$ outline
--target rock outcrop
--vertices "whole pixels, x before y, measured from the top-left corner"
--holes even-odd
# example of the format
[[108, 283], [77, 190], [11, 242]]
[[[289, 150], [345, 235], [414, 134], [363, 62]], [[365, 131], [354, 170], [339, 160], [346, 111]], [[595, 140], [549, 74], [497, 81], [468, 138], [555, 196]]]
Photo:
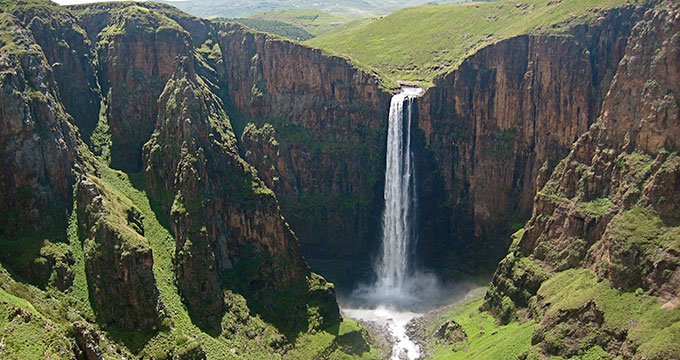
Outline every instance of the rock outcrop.
[[[77, 344], [76, 357], [96, 357], [110, 350], [127, 357], [128, 350], [136, 355], [155, 357], [159, 351], [176, 358], [200, 358], [223, 351], [227, 341], [253, 343], [260, 351], [285, 353], [291, 346], [284, 337], [323, 328], [340, 321], [333, 284], [311, 272], [301, 253], [298, 240], [281, 213], [275, 195], [258, 176], [256, 169], [241, 157], [225, 105], [229, 101], [221, 52], [205, 52], [202, 44], [218, 44], [217, 25], [191, 17], [165, 5], [135, 3], [83, 6], [67, 9], [39, 2], [1, 4], [0, 23], [3, 34], [0, 52], [0, 136], [3, 173], [0, 177], [0, 198], [5, 211], [0, 215], [2, 264], [69, 305], [56, 310], [39, 289], [9, 289], [36, 306], [38, 315], [47, 314], [76, 329], [68, 344]], [[173, 323], [177, 320], [201, 327], [201, 334], [224, 335], [217, 346], [204, 351], [201, 340], [190, 338]], [[104, 335], [116, 338], [115, 344], [102, 351]], [[166, 249], [167, 231], [175, 237], [173, 252]], [[168, 337], [174, 345], [166, 346], [150, 337]], [[139, 339], [129, 340], [125, 332], [141, 335]], [[11, 285], [2, 278], [2, 290]]]
[[39, 2], [19, 7], [12, 14], [19, 19], [24, 27], [31, 32], [36, 42], [40, 47], [51, 69], [60, 95], [58, 99], [66, 111], [73, 119], [73, 124], [78, 127], [85, 141], [88, 141], [99, 119], [100, 103], [92, 45], [85, 32], [72, 13], [62, 8], [52, 7], [47, 10]]
[[153, 271], [153, 258], [151, 249], [144, 235], [144, 228], [140, 212], [136, 208], [97, 183], [95, 178], [84, 178], [77, 184], [77, 204], [79, 225], [83, 232], [83, 251], [90, 293], [95, 304], [100, 322], [107, 325], [116, 325], [125, 330], [140, 330], [151, 329], [159, 325], [164, 315], [164, 306], [160, 300]]
[[[239, 156], [230, 123], [218, 97], [211, 93], [201, 78], [195, 72], [193, 63], [188, 59], [181, 59], [175, 73], [166, 86], [159, 100], [160, 111], [154, 134], [144, 149], [145, 169], [151, 189], [157, 194], [166, 193], [173, 199], [170, 209], [171, 224], [176, 240], [176, 255], [178, 284], [196, 315], [204, 323], [220, 318], [225, 309], [222, 291], [225, 287], [241, 292], [244, 296], [269, 307], [281, 307], [271, 296], [287, 289], [304, 288], [309, 271], [301, 256], [296, 238], [280, 214], [274, 195], [259, 179], [255, 170]], [[299, 313], [295, 303], [289, 303], [290, 315]], [[291, 324], [297, 320], [290, 316]]]
[[187, 56], [190, 51], [190, 35], [173, 20], [160, 13], [138, 6], [128, 6], [113, 12], [97, 36], [97, 56], [99, 63], [99, 76], [102, 94], [107, 105], [106, 116], [111, 134], [111, 166], [133, 172], [142, 170], [141, 156], [142, 146], [150, 138], [158, 112], [156, 102], [166, 83], [174, 71], [174, 64], [176, 56]]

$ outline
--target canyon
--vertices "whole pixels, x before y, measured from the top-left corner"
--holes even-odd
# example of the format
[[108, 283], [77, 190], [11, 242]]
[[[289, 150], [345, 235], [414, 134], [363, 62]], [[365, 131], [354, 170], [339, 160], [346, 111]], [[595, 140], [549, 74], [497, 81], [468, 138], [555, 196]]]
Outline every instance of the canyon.
[[[17, 357], [202, 359], [209, 358], [383, 358], [390, 355], [362, 325], [342, 315], [335, 296], [377, 279], [373, 264], [384, 248], [386, 170], [390, 101], [402, 87], [378, 69], [364, 66], [346, 55], [334, 54], [234, 24], [196, 18], [167, 5], [150, 2], [93, 4], [62, 7], [40, 0], [0, 1], [0, 164], [0, 252], [0, 354]], [[408, 326], [408, 335], [419, 343], [423, 355], [471, 356], [485, 331], [470, 319], [491, 318], [501, 336], [514, 327], [526, 330], [511, 358], [577, 357], [596, 352], [601, 358], [678, 359], [680, 286], [680, 162], [676, 153], [680, 140], [680, 7], [673, 1], [651, 1], [587, 11], [587, 20], [570, 23], [568, 17], [557, 22], [560, 30], [528, 32], [495, 41], [462, 58], [455, 69], [439, 74], [418, 98], [409, 99], [408, 135], [414, 191], [394, 207], [412, 200], [413, 211], [412, 251], [405, 250], [412, 267], [438, 276], [441, 286], [492, 279], [483, 298], [441, 317]], [[559, 0], [545, 6], [568, 6]]]

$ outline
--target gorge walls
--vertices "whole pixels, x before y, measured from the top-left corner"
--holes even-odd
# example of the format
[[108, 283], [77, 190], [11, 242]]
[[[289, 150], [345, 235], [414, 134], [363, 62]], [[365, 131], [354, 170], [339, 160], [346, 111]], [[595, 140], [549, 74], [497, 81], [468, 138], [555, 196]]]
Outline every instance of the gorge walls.
[[[224, 80], [224, 63], [196, 49], [207, 42], [218, 44], [217, 26], [158, 4], [103, 4], [65, 9], [46, 2], [2, 4], [2, 96], [0, 100], [3, 175], [0, 180], [6, 212], [0, 217], [2, 256], [0, 291], [26, 298], [28, 292], [38, 309], [68, 328], [78, 321], [80, 337], [63, 337], [78, 352], [86, 352], [87, 334], [103, 339], [109, 334], [124, 346], [91, 350], [96, 357], [113, 351], [152, 352], [158, 341], [147, 342], [150, 337], [169, 337], [171, 345], [163, 350], [171, 355], [187, 352], [197, 356], [251, 345], [263, 352], [287, 352], [298, 333], [326, 327], [340, 320], [333, 285], [311, 272], [300, 251], [299, 241], [281, 213], [275, 194], [260, 180], [254, 167], [241, 156], [225, 103], [231, 104]], [[57, 288], [60, 301], [77, 303], [77, 316], [39, 303], [43, 292]], [[194, 333], [226, 337], [206, 350], [197, 341], [183, 338], [185, 330], [178, 323], [193, 327]], [[17, 274], [36, 287], [31, 290], [17, 290], [11, 274]], [[238, 324], [259, 335], [255, 341], [234, 325]], [[134, 345], [124, 332], [145, 334]], [[189, 33], [180, 22], [196, 33]]]
[[[525, 309], [541, 325], [531, 340], [543, 353], [568, 356], [581, 353], [590, 346], [600, 346], [612, 355], [627, 358], [675, 358], [679, 352], [650, 344], [673, 333], [672, 311], [679, 303], [680, 255], [678, 251], [678, 216], [679, 160], [677, 154], [680, 126], [679, 83], [678, 4], [666, 1], [647, 11], [633, 30], [603, 106], [600, 119], [575, 143], [567, 157], [561, 161], [535, 198], [532, 217], [523, 230], [516, 234], [509, 255], [501, 262], [483, 306], [507, 321]], [[650, 296], [654, 301], [649, 307], [662, 310], [670, 322], [656, 329], [652, 338], [637, 330], [635, 323], [618, 324], [610, 314], [614, 310], [603, 301], [603, 295], [586, 285], [589, 281], [605, 284], [625, 294], [635, 292], [636, 296]], [[543, 290], [556, 278], [579, 287], [569, 295], [587, 301], [583, 311], [605, 314], [604, 318], [588, 326], [588, 331], [568, 332], [566, 327], [579, 327], [589, 321], [587, 317], [551, 306], [551, 294]], [[551, 339], [564, 339], [570, 346], [556, 347]], [[643, 327], [656, 326], [642, 320]], [[507, 310], [514, 307], [520, 311]]]
[[602, 106], [602, 116], [576, 142], [568, 155], [559, 164], [535, 197], [531, 219], [514, 240], [511, 251], [496, 273], [492, 289], [486, 297], [489, 304], [497, 304], [498, 296], [508, 296], [522, 307], [536, 291], [517, 292], [507, 287], [504, 279], [513, 277], [519, 266], [513, 264], [517, 258], [529, 258], [547, 270], [558, 272], [573, 268], [587, 268], [620, 289], [641, 288], [671, 306], [677, 303], [678, 254], [676, 248], [678, 219], [677, 215], [678, 159], [676, 151], [679, 139], [680, 118], [678, 101], [679, 87], [678, 66], [677, 5], [668, 2], [645, 13], [643, 19], [634, 27], [623, 59], [619, 64], [607, 96]]
[[419, 101], [419, 127], [422, 131], [422, 150], [419, 156], [419, 202], [433, 205], [421, 209], [421, 236], [423, 256], [436, 266], [452, 266], [462, 270], [490, 270], [505, 253], [509, 244], [509, 234], [522, 227], [531, 212], [534, 196], [557, 164], [569, 151], [573, 143], [598, 118], [602, 102], [627, 42], [630, 29], [640, 16], [640, 9], [626, 7], [601, 14], [594, 22], [571, 29], [564, 35], [531, 35], [515, 37], [487, 47], [465, 60], [457, 70], [435, 81], [435, 85]]
[[[72, 118], [64, 109], [55, 77], [55, 73], [29, 30], [25, 29], [20, 20], [3, 12], [0, 22], [9, 35], [3, 37], [0, 52], [0, 112], [2, 119], [0, 126], [0, 165], [3, 169], [0, 179], [0, 203], [4, 209], [0, 217], [0, 226], [3, 236], [3, 250], [1, 258], [12, 263], [19, 274], [38, 283], [46, 283], [52, 270], [50, 266], [34, 266], [18, 255], [22, 253], [13, 247], [23, 238], [34, 246], [43, 239], [36, 239], [42, 232], [51, 231], [53, 238], [45, 246], [49, 246], [65, 238], [66, 209], [72, 198], [71, 188], [75, 180], [72, 169], [79, 166], [77, 159], [77, 148], [80, 143], [75, 128], [71, 123]], [[43, 257], [45, 262], [54, 265], [56, 260]], [[31, 256], [40, 257], [39, 251], [32, 251]], [[65, 279], [71, 277], [65, 273]]]
[[239, 127], [241, 152], [246, 160], [253, 164], [264, 181], [277, 195], [283, 213], [300, 240], [305, 257], [318, 269], [322, 269], [336, 280], [347, 281], [369, 271], [370, 259], [377, 251], [380, 234], [385, 147], [390, 93], [382, 88], [377, 76], [350, 66], [345, 59], [323, 55], [320, 50], [308, 48], [261, 34], [247, 32], [240, 25], [230, 24], [221, 26], [218, 46], [224, 56], [224, 74], [234, 117]]

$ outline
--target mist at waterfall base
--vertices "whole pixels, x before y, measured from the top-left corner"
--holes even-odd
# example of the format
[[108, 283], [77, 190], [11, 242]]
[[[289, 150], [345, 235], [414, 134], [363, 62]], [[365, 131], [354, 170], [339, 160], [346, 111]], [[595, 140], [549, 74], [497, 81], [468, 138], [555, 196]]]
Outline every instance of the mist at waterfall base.
[[419, 359], [421, 354], [419, 346], [409, 339], [406, 326], [411, 319], [462, 296], [466, 293], [458, 286], [444, 286], [435, 275], [421, 270], [412, 269], [410, 255], [415, 242], [416, 189], [413, 153], [411, 149], [412, 106], [415, 98], [422, 94], [421, 88], [404, 87], [401, 92], [393, 96], [390, 106], [387, 141], [384, 200], [385, 204], [382, 220], [382, 237], [381, 252], [375, 264], [376, 280], [370, 284], [361, 284], [347, 296], [339, 295], [338, 300], [344, 315], [351, 318], [375, 323], [386, 328], [393, 338], [392, 359]]

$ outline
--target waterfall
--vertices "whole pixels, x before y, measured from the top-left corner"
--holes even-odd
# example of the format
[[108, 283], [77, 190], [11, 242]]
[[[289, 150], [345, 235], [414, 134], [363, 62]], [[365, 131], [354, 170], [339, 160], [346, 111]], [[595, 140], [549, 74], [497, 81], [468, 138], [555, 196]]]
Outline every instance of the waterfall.
[[414, 237], [415, 183], [413, 161], [413, 156], [410, 147], [411, 143], [412, 107], [413, 99], [422, 93], [422, 88], [405, 88], [400, 92], [392, 97], [389, 114], [386, 156], [385, 186], [384, 193], [385, 208], [382, 219], [382, 241], [381, 256], [376, 265], [376, 273], [377, 277], [376, 288], [389, 292], [399, 292], [402, 288], [409, 269], [408, 258], [409, 247]]
[[389, 114], [387, 142], [384, 198], [385, 206], [382, 218], [382, 245], [380, 255], [375, 264], [376, 282], [370, 285], [359, 286], [346, 301], [349, 306], [343, 308], [343, 314], [356, 319], [361, 319], [383, 325], [394, 338], [391, 360], [409, 359], [414, 360], [419, 359], [421, 355], [420, 347], [408, 337], [406, 328], [409, 321], [423, 313], [419, 312], [434, 299], [439, 299], [437, 278], [409, 268], [409, 250], [415, 240], [415, 232], [416, 188], [414, 172], [414, 161], [411, 148], [412, 106], [415, 98], [421, 94], [423, 90], [419, 88], [403, 88], [401, 92], [392, 97]]

